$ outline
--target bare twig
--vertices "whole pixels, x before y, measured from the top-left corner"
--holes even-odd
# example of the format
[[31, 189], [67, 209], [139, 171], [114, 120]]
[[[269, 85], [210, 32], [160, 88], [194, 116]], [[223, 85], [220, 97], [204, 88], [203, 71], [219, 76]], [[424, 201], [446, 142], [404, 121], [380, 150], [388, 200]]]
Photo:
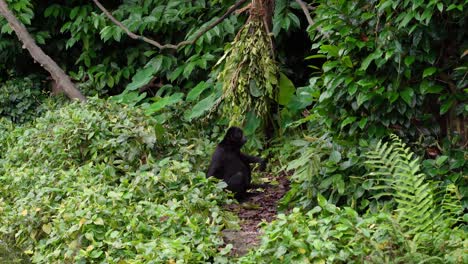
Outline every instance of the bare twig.
[[308, 7], [302, 0], [296, 0], [296, 1], [300, 6], [304, 13], [310, 26], [314, 24], [314, 23], [311, 17], [309, 12]]
[[191, 45], [195, 43], [202, 35], [213, 28], [220, 23], [244, 3], [247, 1], [245, 0], [240, 0], [233, 5], [227, 10], [225, 14], [208, 26], [202, 30], [191, 40], [183, 41], [175, 45], [173, 44], [165, 44], [163, 45], [158, 42], [143, 36], [136, 34], [132, 32], [112, 15], [98, 0], [92, 0], [98, 7], [112, 22], [125, 31], [127, 35], [133, 39], [142, 40], [162, 50], [165, 49], [177, 49], [183, 46], [187, 45]]
[[242, 8], [238, 9], [235, 13], [238, 15], [248, 10], [250, 10], [251, 6], [251, 3], [249, 3], [249, 4]]
[[65, 94], [65, 95], [71, 99], [77, 99], [80, 101], [85, 102], [86, 98], [74, 85], [67, 74], [37, 45], [25, 27], [10, 10], [5, 0], [0, 0], [0, 15], [4, 17], [17, 36], [19, 40], [23, 43], [22, 47], [28, 50], [32, 58], [40, 64], [45, 69], [49, 72], [52, 78], [56, 83], [57, 87], [61, 89]]

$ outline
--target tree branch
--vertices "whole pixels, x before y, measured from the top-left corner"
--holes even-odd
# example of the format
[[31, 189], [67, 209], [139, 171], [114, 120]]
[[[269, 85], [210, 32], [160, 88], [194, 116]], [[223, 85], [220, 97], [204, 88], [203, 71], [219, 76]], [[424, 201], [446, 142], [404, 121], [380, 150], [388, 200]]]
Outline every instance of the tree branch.
[[309, 24], [309, 26], [313, 25], [314, 23], [311, 17], [309, 12], [308, 7], [302, 0], [296, 0], [296, 1], [300, 6], [304, 13]]
[[26, 28], [9, 9], [8, 6], [4, 0], [0, 0], [0, 13], [7, 21], [16, 34], [19, 40], [23, 43], [22, 47], [27, 49], [34, 60], [36, 61], [51, 74], [51, 76], [56, 83], [70, 99], [77, 99], [80, 101], [85, 102], [86, 98], [74, 85], [67, 74], [36, 44], [34, 40], [28, 32]]
[[177, 49], [183, 46], [187, 45], [191, 45], [195, 43], [202, 35], [213, 28], [220, 23], [244, 3], [247, 1], [245, 0], [240, 0], [230, 7], [223, 16], [222, 16], [207, 27], [202, 30], [191, 40], [183, 41], [175, 45], [173, 44], [165, 44], [163, 45], [158, 42], [143, 36], [136, 34], [132, 32], [112, 15], [98, 0], [92, 0], [98, 7], [112, 22], [125, 31], [127, 35], [133, 39], [142, 40], [162, 50], [165, 49]]

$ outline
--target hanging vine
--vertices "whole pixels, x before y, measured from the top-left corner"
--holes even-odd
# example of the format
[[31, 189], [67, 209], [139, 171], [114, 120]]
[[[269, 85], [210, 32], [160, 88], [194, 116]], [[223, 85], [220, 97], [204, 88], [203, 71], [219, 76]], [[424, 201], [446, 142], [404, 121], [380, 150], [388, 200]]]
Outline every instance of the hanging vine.
[[241, 125], [245, 120], [247, 113], [251, 111], [264, 122], [270, 113], [270, 107], [271, 101], [276, 99], [276, 87], [278, 83], [278, 68], [273, 56], [273, 47], [268, 28], [264, 16], [263, 8], [257, 8], [253, 5], [250, 10], [251, 14], [245, 25], [241, 28], [236, 37], [226, 51], [220, 62], [224, 61], [224, 69], [218, 74], [218, 79], [223, 85], [223, 95], [224, 103], [222, 111], [223, 116], [230, 120], [230, 125]]

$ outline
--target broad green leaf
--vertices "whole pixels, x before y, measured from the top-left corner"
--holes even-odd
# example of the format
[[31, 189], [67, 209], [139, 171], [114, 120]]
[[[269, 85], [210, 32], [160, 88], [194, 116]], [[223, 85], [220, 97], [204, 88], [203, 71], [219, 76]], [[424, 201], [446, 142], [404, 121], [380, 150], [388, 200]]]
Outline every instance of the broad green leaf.
[[352, 83], [349, 87], [348, 85], [348, 91], [349, 95], [353, 95], [355, 94], [357, 90], [357, 86], [356, 83]]
[[409, 56], [405, 57], [404, 61], [405, 65], [409, 67], [409, 66], [413, 64], [415, 60], [415, 57], [413, 56]]
[[359, 93], [357, 96], [356, 100], [357, 104], [358, 108], [359, 107], [365, 102], [369, 100], [371, 96], [365, 93]]
[[423, 78], [425, 78], [429, 76], [432, 76], [437, 70], [437, 68], [435, 67], [428, 67], [430, 68], [426, 68], [423, 73]]
[[332, 96], [332, 92], [328, 90], [326, 90], [322, 92], [319, 98], [319, 102], [322, 102], [327, 99], [331, 97]]
[[441, 2], [437, 3], [437, 7], [440, 12], [444, 11], [443, 10], [443, 4], [444, 3]]
[[434, 93], [436, 94], [441, 92], [444, 88], [443, 86], [430, 82], [427, 80], [423, 80], [420, 85], [420, 89], [421, 93], [425, 94], [430, 93]]
[[365, 125], [366, 126], [368, 119], [367, 117], [363, 118], [359, 121], [359, 127], [362, 129], [364, 129]]
[[112, 88], [114, 85], [114, 78], [110, 75], [108, 75], [107, 78], [107, 83], [108, 87]]
[[183, 66], [184, 65], [177, 67], [173, 72], [169, 74], [168, 78], [170, 79], [168, 80], [174, 81], [178, 78], [183, 71], [184, 71], [185, 67]]
[[331, 70], [340, 65], [339, 62], [340, 61], [329, 61], [325, 62], [322, 66], [323, 71], [326, 72], [330, 71]]
[[327, 201], [325, 197], [322, 194], [318, 193], [317, 196], [318, 205], [323, 208], [327, 205]]
[[414, 92], [412, 88], [405, 88], [401, 93], [400, 91], [400, 96], [407, 104], [411, 106], [412, 105], [413, 95], [414, 97]]
[[289, 103], [293, 96], [296, 89], [295, 88], [291, 80], [287, 78], [287, 76], [282, 73], [280, 73], [279, 88], [278, 103], [281, 105], [286, 105]]
[[346, 56], [342, 58], [342, 61], [347, 67], [352, 68], [353, 68], [353, 64], [350, 57], [348, 56]]
[[163, 64], [164, 58], [164, 56], [160, 55], [159, 54], [156, 58], [151, 60], [151, 62], [150, 62], [153, 67], [155, 71], [156, 72], [160, 71]]
[[358, 81], [357, 84], [365, 88], [375, 87], [374, 86], [378, 83], [374, 80], [362, 79]]
[[70, 19], [73, 19], [71, 20], [75, 19], [75, 18], [80, 10], [80, 9], [79, 5], [78, 7], [73, 8], [71, 12], [70, 13]]
[[43, 226], [42, 224], [42, 229], [46, 234], [50, 234], [51, 232], [51, 225], [49, 224], [44, 224]]
[[155, 72], [155, 68], [153, 67], [147, 67], [143, 69], [138, 71], [132, 78], [132, 82], [127, 85], [126, 90], [127, 90], [131, 91], [136, 90], [149, 83], [152, 79]]
[[254, 97], [258, 97], [262, 96], [262, 92], [258, 87], [256, 81], [252, 79], [250, 79], [249, 84], [249, 88], [250, 94]]
[[342, 175], [335, 175], [338, 177], [335, 177], [333, 182], [334, 184], [334, 185], [338, 191], [339, 194], [344, 194], [345, 190], [345, 183]]
[[231, 34], [234, 34], [235, 33], [235, 29], [233, 25], [232, 26], [231, 21], [227, 20], [226, 21], [224, 24], [224, 27], [227, 32]]
[[392, 5], [392, 1], [381, 1], [379, 5], [378, 3], [378, 9], [379, 13], [382, 13], [384, 10]]
[[100, 217], [97, 218], [97, 219], [93, 221], [95, 223], [93, 224], [100, 225], [104, 225], [104, 220]]
[[443, 102], [443, 103], [440, 108], [440, 114], [444, 114], [448, 111], [449, 111], [452, 106], [453, 106], [454, 100], [453, 98], [452, 98], [448, 100]]
[[333, 150], [335, 151], [332, 151], [330, 155], [329, 160], [335, 163], [337, 163], [341, 161], [341, 153], [339, 151]]
[[216, 93], [214, 93], [200, 101], [190, 110], [185, 113], [184, 114], [185, 119], [189, 121], [195, 118], [197, 118], [201, 116], [207, 111], [212, 109], [216, 103], [216, 102], [221, 95]]
[[378, 50], [376, 50], [376, 51], [367, 56], [363, 61], [362, 60], [361, 66], [359, 70], [366, 71], [369, 66], [371, 62], [381, 57], [382, 55], [382, 51]]
[[443, 155], [438, 157], [437, 158], [435, 161], [435, 163], [439, 166], [443, 164], [448, 158], [448, 156]]
[[194, 62], [190, 62], [190, 63], [187, 64], [186, 62], [184, 69], [182, 76], [183, 74], [184, 78], [188, 79], [191, 74], [193, 71], [196, 65], [196, 63]]
[[342, 123], [341, 121], [341, 129], [342, 129], [347, 125], [353, 123], [354, 121], [355, 123], [356, 117], [348, 117], [344, 120], [343, 121]]
[[175, 93], [170, 96], [162, 97], [164, 98], [159, 98], [156, 102], [151, 104], [146, 110], [147, 115], [148, 114], [152, 114], [166, 107], [177, 103], [181, 101], [184, 94], [182, 93]]
[[133, 91], [131, 92], [124, 91], [124, 92], [118, 95], [114, 96], [111, 97], [111, 100], [132, 106], [133, 106], [142, 100], [146, 97], [146, 92], [141, 94]]
[[398, 27], [400, 29], [406, 26], [411, 20], [412, 19], [414, 18], [414, 15], [413, 11], [409, 11], [409, 9], [401, 22]]
[[333, 57], [338, 57], [339, 53], [339, 48], [337, 46], [329, 45], [322, 45], [320, 48], [321, 51], [328, 53], [328, 55], [332, 56]]
[[186, 100], [190, 102], [196, 100], [200, 95], [200, 94], [208, 88], [211, 87], [204, 81], [203, 81], [199, 83], [187, 94]]
[[246, 119], [246, 123], [244, 129], [245, 134], [248, 135], [253, 135], [258, 127], [259, 127], [261, 123], [261, 119], [256, 115], [254, 111], [249, 111], [247, 114]]

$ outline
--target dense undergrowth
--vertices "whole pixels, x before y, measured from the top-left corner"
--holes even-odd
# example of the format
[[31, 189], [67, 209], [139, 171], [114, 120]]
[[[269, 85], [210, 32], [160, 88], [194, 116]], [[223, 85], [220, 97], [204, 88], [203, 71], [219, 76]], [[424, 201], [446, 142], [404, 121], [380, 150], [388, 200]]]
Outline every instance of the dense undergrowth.
[[[70, 103], [65, 100], [48, 98], [51, 82], [23, 49], [6, 20], [0, 18], [0, 263], [3, 251], [17, 250], [12, 255], [38, 263], [453, 263], [468, 263], [467, 216], [468, 201], [466, 135], [468, 84], [466, 0], [420, 1], [385, 0], [377, 1], [308, 1], [314, 25], [309, 26], [297, 16], [302, 10], [295, 0], [276, 0], [270, 35], [264, 32], [263, 23], [250, 23], [247, 30], [237, 33], [247, 19], [249, 11], [235, 12], [204, 34], [193, 44], [171, 51], [161, 51], [146, 43], [131, 39], [90, 1], [50, 1], [6, 0], [37, 42], [61, 66], [84, 93], [113, 99], [90, 98], [88, 104]], [[233, 202], [223, 189], [225, 184], [205, 177], [208, 157], [230, 123], [241, 124], [249, 138], [246, 148], [268, 156], [270, 173], [289, 172], [291, 189], [278, 204], [282, 212], [273, 223], [264, 223], [261, 245], [238, 259], [229, 255], [232, 246], [223, 241], [222, 230], [238, 226], [237, 217], [222, 206]], [[146, 0], [105, 2], [110, 12], [132, 31], [168, 44], [192, 39], [198, 32], [224, 13], [234, 0]], [[265, 130], [272, 141], [264, 142]]]
[[[181, 261], [185, 263], [203, 262], [211, 258], [223, 262], [223, 255], [228, 252], [219, 233], [226, 225], [233, 224], [228, 212], [223, 211], [220, 206], [230, 201], [222, 189], [223, 185], [205, 177], [201, 166], [182, 155], [189, 152], [195, 161], [197, 154], [205, 158], [209, 144], [198, 139], [178, 139], [168, 126], [162, 133], [171, 139], [169, 144], [156, 130], [156, 124], [145, 116], [141, 111], [94, 99], [86, 105], [76, 103], [50, 111], [31, 124], [8, 131], [8, 137], [2, 140], [3, 151], [0, 165], [0, 217], [2, 224], [0, 231], [2, 240], [12, 241], [37, 263], [54, 263], [63, 262], [84, 263], [104, 261], [114, 263], [121, 261], [137, 263]], [[178, 155], [168, 155], [170, 149], [178, 149]]]
[[[430, 179], [424, 174], [420, 172], [421, 162], [399, 138], [394, 135], [390, 143], [379, 142], [367, 148], [358, 159], [360, 163], [353, 163], [351, 159], [345, 161], [349, 167], [356, 166], [364, 170], [362, 174], [352, 176], [357, 170], [350, 170], [348, 175], [338, 172], [344, 167], [340, 165], [341, 155], [330, 150], [331, 143], [322, 147], [327, 136], [320, 138], [307, 137], [305, 141], [297, 141], [301, 155], [289, 163], [288, 168], [296, 170], [292, 180], [292, 190], [283, 198], [283, 203], [296, 207], [288, 214], [280, 214], [277, 220], [265, 225], [261, 246], [240, 259], [240, 263], [419, 263], [423, 262], [436, 263], [466, 263], [468, 259], [465, 249], [468, 244], [466, 237], [466, 217], [463, 213], [460, 194], [454, 184], [446, 186]], [[310, 152], [304, 152], [304, 144]], [[350, 187], [340, 189], [342, 185]], [[339, 199], [346, 196], [347, 200]]]
[[1, 146], [5, 150], [0, 157], [0, 218], [3, 224], [0, 228], [1, 239], [14, 244], [36, 263], [72, 262], [77, 263], [99, 262], [156, 263], [203, 263], [211, 261], [218, 263], [281, 263], [288, 262], [351, 263], [416, 263], [420, 261], [431, 261], [437, 263], [463, 263], [467, 261], [463, 249], [467, 244], [459, 195], [456, 186], [440, 184], [420, 173], [420, 160], [414, 159], [410, 150], [395, 137], [391, 144], [362, 144], [358, 152], [336, 143], [327, 135], [297, 139], [288, 144], [276, 144], [270, 150], [273, 170], [293, 170], [291, 189], [282, 200], [283, 209], [293, 209], [265, 226], [261, 247], [236, 260], [228, 256], [231, 246], [224, 243], [221, 230], [238, 225], [235, 217], [221, 206], [231, 201], [223, 190], [224, 184], [205, 177], [206, 155], [214, 145], [211, 139], [201, 139], [179, 127], [161, 126], [138, 109], [99, 99], [91, 99], [87, 105], [76, 103], [65, 106], [55, 106], [33, 122], [15, 127], [8, 121], [2, 120]]

